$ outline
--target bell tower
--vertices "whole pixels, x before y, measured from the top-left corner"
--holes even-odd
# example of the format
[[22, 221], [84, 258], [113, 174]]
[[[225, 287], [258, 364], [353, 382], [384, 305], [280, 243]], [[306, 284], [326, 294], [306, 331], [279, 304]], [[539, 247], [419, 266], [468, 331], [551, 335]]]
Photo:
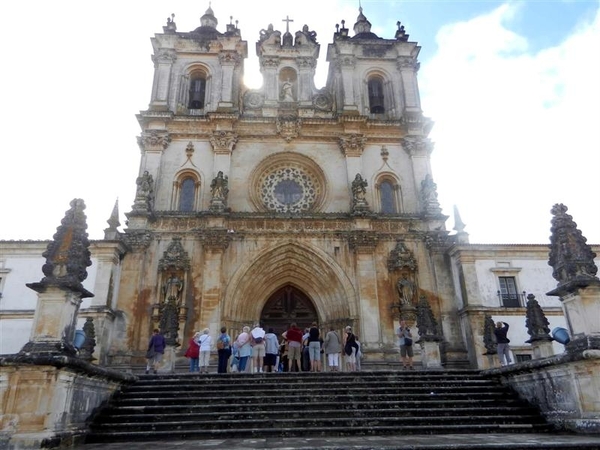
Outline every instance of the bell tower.
[[345, 21], [341, 22], [341, 27], [337, 26], [333, 41], [328, 47], [327, 60], [330, 64], [327, 83], [333, 90], [338, 113], [345, 115], [363, 115], [373, 119], [394, 120], [413, 114], [421, 115], [421, 109], [416, 74], [419, 68], [417, 59], [420, 49], [416, 43], [408, 41], [409, 36], [399, 21], [394, 39], [382, 39], [371, 31], [371, 24], [364, 15], [361, 7], [353, 28], [354, 36], [349, 36], [349, 29], [345, 27]]

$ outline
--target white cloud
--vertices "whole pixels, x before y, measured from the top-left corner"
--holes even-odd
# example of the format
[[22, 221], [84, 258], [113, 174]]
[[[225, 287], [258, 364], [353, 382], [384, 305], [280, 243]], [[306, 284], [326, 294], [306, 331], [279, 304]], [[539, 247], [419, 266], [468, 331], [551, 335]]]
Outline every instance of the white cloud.
[[431, 137], [437, 143], [433, 159], [434, 174], [445, 212], [450, 214], [453, 202], [458, 204], [472, 242], [524, 242], [545, 243], [549, 234], [551, 205], [558, 202], [565, 203], [584, 234], [594, 243], [600, 243], [600, 180], [596, 173], [600, 165], [600, 57], [600, 9], [591, 22], [583, 23], [559, 45], [536, 52], [529, 51], [527, 40], [510, 30], [510, 20], [518, 11], [518, 4], [505, 4], [488, 14], [470, 20], [445, 26], [437, 33], [438, 51], [429, 63], [422, 68], [420, 79], [425, 112], [437, 122]]

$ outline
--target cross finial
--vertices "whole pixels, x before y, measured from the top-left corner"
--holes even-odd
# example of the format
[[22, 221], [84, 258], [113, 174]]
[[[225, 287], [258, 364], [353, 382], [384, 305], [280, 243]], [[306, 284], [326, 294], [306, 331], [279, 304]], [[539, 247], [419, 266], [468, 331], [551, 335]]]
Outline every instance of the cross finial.
[[282, 20], [282, 21], [286, 22], [286, 32], [289, 33], [289, 23], [295, 21], [291, 19], [289, 19], [289, 15], [285, 17], [287, 18]]

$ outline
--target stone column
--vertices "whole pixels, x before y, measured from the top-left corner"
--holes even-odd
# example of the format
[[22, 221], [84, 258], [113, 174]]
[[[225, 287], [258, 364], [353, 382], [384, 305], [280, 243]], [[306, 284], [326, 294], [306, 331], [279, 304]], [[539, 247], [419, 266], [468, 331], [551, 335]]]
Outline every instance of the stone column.
[[381, 341], [381, 321], [379, 311], [379, 306], [377, 286], [376, 266], [374, 256], [374, 251], [378, 241], [376, 234], [372, 231], [360, 230], [352, 231], [349, 237], [349, 247], [355, 253], [356, 269], [356, 275], [358, 283], [360, 322], [360, 328], [359, 338], [364, 350], [372, 350], [379, 349]]
[[219, 55], [219, 59], [222, 69], [221, 92], [221, 100], [218, 105], [218, 111], [230, 111], [233, 107], [234, 72], [236, 67], [240, 62], [241, 59], [239, 54], [234, 51], [222, 51]]
[[224, 254], [232, 238], [226, 229], [220, 228], [218, 229], [207, 229], [200, 234], [204, 249], [204, 258], [202, 270], [203, 276], [202, 295], [199, 318], [201, 327], [208, 327], [214, 335], [220, 327], [221, 316], [220, 307], [222, 295], [222, 265]]
[[152, 97], [150, 105], [150, 108], [154, 110], [167, 110], [168, 108], [169, 93], [171, 73], [171, 68], [177, 57], [175, 49], [163, 48], [157, 51], [152, 57], [155, 67], [154, 78], [152, 92]]

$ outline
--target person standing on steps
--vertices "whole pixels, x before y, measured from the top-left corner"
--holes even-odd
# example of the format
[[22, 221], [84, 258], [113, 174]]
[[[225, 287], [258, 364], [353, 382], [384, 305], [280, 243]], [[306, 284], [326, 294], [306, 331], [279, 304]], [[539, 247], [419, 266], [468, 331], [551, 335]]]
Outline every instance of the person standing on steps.
[[227, 367], [229, 359], [232, 353], [231, 344], [231, 339], [227, 332], [227, 328], [224, 326], [220, 328], [221, 333], [217, 340], [218, 364], [218, 368], [217, 373], [227, 373]]
[[310, 372], [321, 372], [321, 348], [320, 331], [318, 327], [316, 322], [313, 322], [309, 330], [308, 343], [310, 366]]
[[510, 355], [510, 350], [509, 345], [510, 341], [507, 336], [509, 326], [506, 322], [498, 321], [494, 330], [494, 333], [496, 337], [497, 345], [497, 352], [501, 365], [504, 366], [512, 363]]
[[[286, 333], [286, 337], [288, 341], [288, 356], [289, 372], [296, 371], [300, 372], [301, 368], [300, 366], [302, 347], [302, 342], [303, 334], [301, 330], [297, 327], [296, 323], [292, 323], [290, 327]], [[295, 368], [297, 370], [292, 370]], [[296, 362], [296, 365], [293, 363]]]
[[188, 345], [188, 349], [186, 350], [185, 357], [190, 358], [190, 365], [189, 372], [199, 372], [199, 356], [200, 348], [198, 344], [198, 338], [200, 337], [200, 333], [196, 332], [190, 340]]
[[278, 358], [279, 350], [279, 344], [278, 339], [275, 333], [273, 328], [269, 328], [265, 336], [265, 349], [264, 366], [266, 372], [272, 372], [277, 371]]
[[330, 326], [330, 331], [326, 334], [323, 345], [324, 351], [327, 357], [328, 365], [331, 371], [339, 371], [339, 355], [342, 349], [341, 342], [339, 335], [335, 330], [333, 326]]
[[208, 367], [209, 363], [212, 344], [212, 338], [209, 334], [210, 329], [204, 328], [202, 335], [198, 339], [198, 343], [200, 347], [200, 359], [199, 364], [201, 373], [208, 373]]
[[407, 369], [414, 370], [413, 363], [413, 357], [414, 355], [412, 343], [412, 334], [409, 327], [406, 324], [405, 320], [401, 320], [397, 331], [397, 335], [399, 339], [399, 343], [400, 351], [401, 361], [403, 365], [403, 369]]
[[252, 354], [251, 338], [250, 331], [250, 327], [244, 326], [241, 333], [237, 336], [236, 343], [239, 358], [238, 371], [240, 372], [245, 372], [248, 360]]
[[356, 371], [356, 354], [358, 349], [358, 345], [356, 342], [356, 338], [352, 331], [352, 329], [350, 326], [346, 326], [345, 330], [344, 343], [344, 352], [346, 356], [346, 360], [347, 366], [348, 371]]
[[159, 366], [163, 359], [164, 352], [166, 345], [166, 341], [164, 337], [160, 332], [159, 329], [154, 329], [153, 334], [149, 342], [147, 353], [147, 356], [153, 355], [147, 358], [147, 364], [145, 373], [148, 374], [151, 368], [152, 368], [154, 374], [156, 374]]
[[252, 357], [254, 369], [253, 368], [254, 373], [262, 373], [263, 369], [265, 353], [265, 342], [264, 338], [266, 333], [259, 323], [256, 323], [250, 334], [251, 334], [252, 352]]

